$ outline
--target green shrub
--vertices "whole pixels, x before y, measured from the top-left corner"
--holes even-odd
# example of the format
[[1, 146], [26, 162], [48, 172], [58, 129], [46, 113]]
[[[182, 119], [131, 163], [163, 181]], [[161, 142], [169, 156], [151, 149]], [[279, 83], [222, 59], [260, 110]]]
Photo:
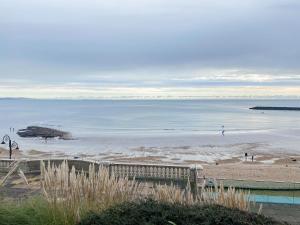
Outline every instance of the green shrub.
[[210, 205], [202, 206], [204, 205], [185, 206], [178, 204], [159, 203], [156, 201], [147, 199], [149, 200], [141, 201], [137, 203], [131, 202], [124, 203], [110, 208], [98, 214], [91, 213], [78, 224], [81, 225], [175, 225], [173, 224], [180, 225], [282, 225], [282, 224], [264, 216], [245, 212], [235, 209], [230, 209], [220, 206], [214, 205]]

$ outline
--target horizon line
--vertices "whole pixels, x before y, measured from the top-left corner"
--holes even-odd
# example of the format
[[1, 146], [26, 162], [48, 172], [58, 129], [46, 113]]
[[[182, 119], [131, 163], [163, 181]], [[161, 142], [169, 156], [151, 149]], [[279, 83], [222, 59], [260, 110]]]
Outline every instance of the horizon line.
[[155, 98], [151, 97], [141, 98], [143, 97], [121, 97], [115, 98], [117, 97], [111, 98], [110, 97], [104, 98], [62, 98], [64, 97], [60, 98], [59, 97], [55, 98], [47, 98], [19, 97], [0, 97], [0, 100], [60, 100], [81, 101], [98, 101], [96, 100], [102, 101], [100, 100], [107, 101], [114, 100], [118, 101], [135, 100], [135, 101], [142, 100], [173, 100], [184, 100], [182, 101], [189, 100], [300, 100], [300, 96], [293, 96], [289, 97], [285, 96], [276, 96], [268, 97], [264, 96], [246, 97], [235, 96], [231, 97], [178, 97], [159, 97], [159, 96]]

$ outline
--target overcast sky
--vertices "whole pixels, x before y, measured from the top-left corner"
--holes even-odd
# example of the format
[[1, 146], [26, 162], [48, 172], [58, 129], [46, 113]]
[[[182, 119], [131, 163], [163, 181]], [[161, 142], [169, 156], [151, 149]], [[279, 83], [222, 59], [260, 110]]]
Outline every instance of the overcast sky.
[[124, 97], [153, 98], [157, 97], [168, 98], [235, 97], [300, 97], [300, 0], [228, 0], [224, 1], [210, 0], [32, 0], [0, 0], [0, 97], [70, 98], [113, 98]]

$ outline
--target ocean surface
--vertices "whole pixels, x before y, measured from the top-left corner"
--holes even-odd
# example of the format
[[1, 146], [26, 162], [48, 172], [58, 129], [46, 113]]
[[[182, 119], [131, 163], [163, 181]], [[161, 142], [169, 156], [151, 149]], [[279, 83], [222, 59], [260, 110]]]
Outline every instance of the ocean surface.
[[[1, 99], [0, 104], [0, 135], [8, 134], [19, 143], [21, 149], [25, 151], [32, 149], [44, 150], [63, 151], [70, 153], [91, 153], [96, 154], [106, 151], [127, 149], [144, 146], [166, 146], [170, 143], [176, 143], [177, 137], [195, 137], [203, 135], [214, 135], [219, 136], [223, 125], [227, 134], [240, 134], [281, 130], [287, 131], [300, 128], [300, 111], [257, 111], [249, 110], [249, 107], [258, 106], [287, 106], [300, 107], [300, 100], [41, 100], [19, 99]], [[11, 127], [16, 131], [31, 125], [44, 126], [71, 132], [74, 139], [70, 141], [58, 140], [51, 140], [46, 143], [41, 139], [26, 139], [18, 137], [14, 132], [10, 132]], [[166, 142], [163, 137], [173, 139]]]

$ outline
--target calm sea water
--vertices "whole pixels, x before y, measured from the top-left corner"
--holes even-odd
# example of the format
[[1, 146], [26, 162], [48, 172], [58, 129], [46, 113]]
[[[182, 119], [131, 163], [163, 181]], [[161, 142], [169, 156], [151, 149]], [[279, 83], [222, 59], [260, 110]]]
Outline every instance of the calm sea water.
[[[214, 133], [218, 132], [224, 124], [226, 131], [237, 132], [248, 132], [261, 130], [284, 129], [300, 128], [300, 112], [286, 111], [265, 111], [267, 112], [249, 110], [248, 108], [254, 106], [295, 106], [300, 107], [300, 100], [127, 100], [35, 100], [16, 99], [11, 100], [3, 99], [0, 102], [0, 134], [9, 133], [9, 128], [13, 127], [17, 130], [32, 125], [37, 125], [55, 128], [71, 132], [75, 138], [79, 139], [107, 137], [116, 137], [124, 135], [135, 136], [153, 136]], [[26, 146], [30, 145], [30, 141], [26, 141], [22, 144]], [[16, 135], [13, 137], [23, 143]]]

